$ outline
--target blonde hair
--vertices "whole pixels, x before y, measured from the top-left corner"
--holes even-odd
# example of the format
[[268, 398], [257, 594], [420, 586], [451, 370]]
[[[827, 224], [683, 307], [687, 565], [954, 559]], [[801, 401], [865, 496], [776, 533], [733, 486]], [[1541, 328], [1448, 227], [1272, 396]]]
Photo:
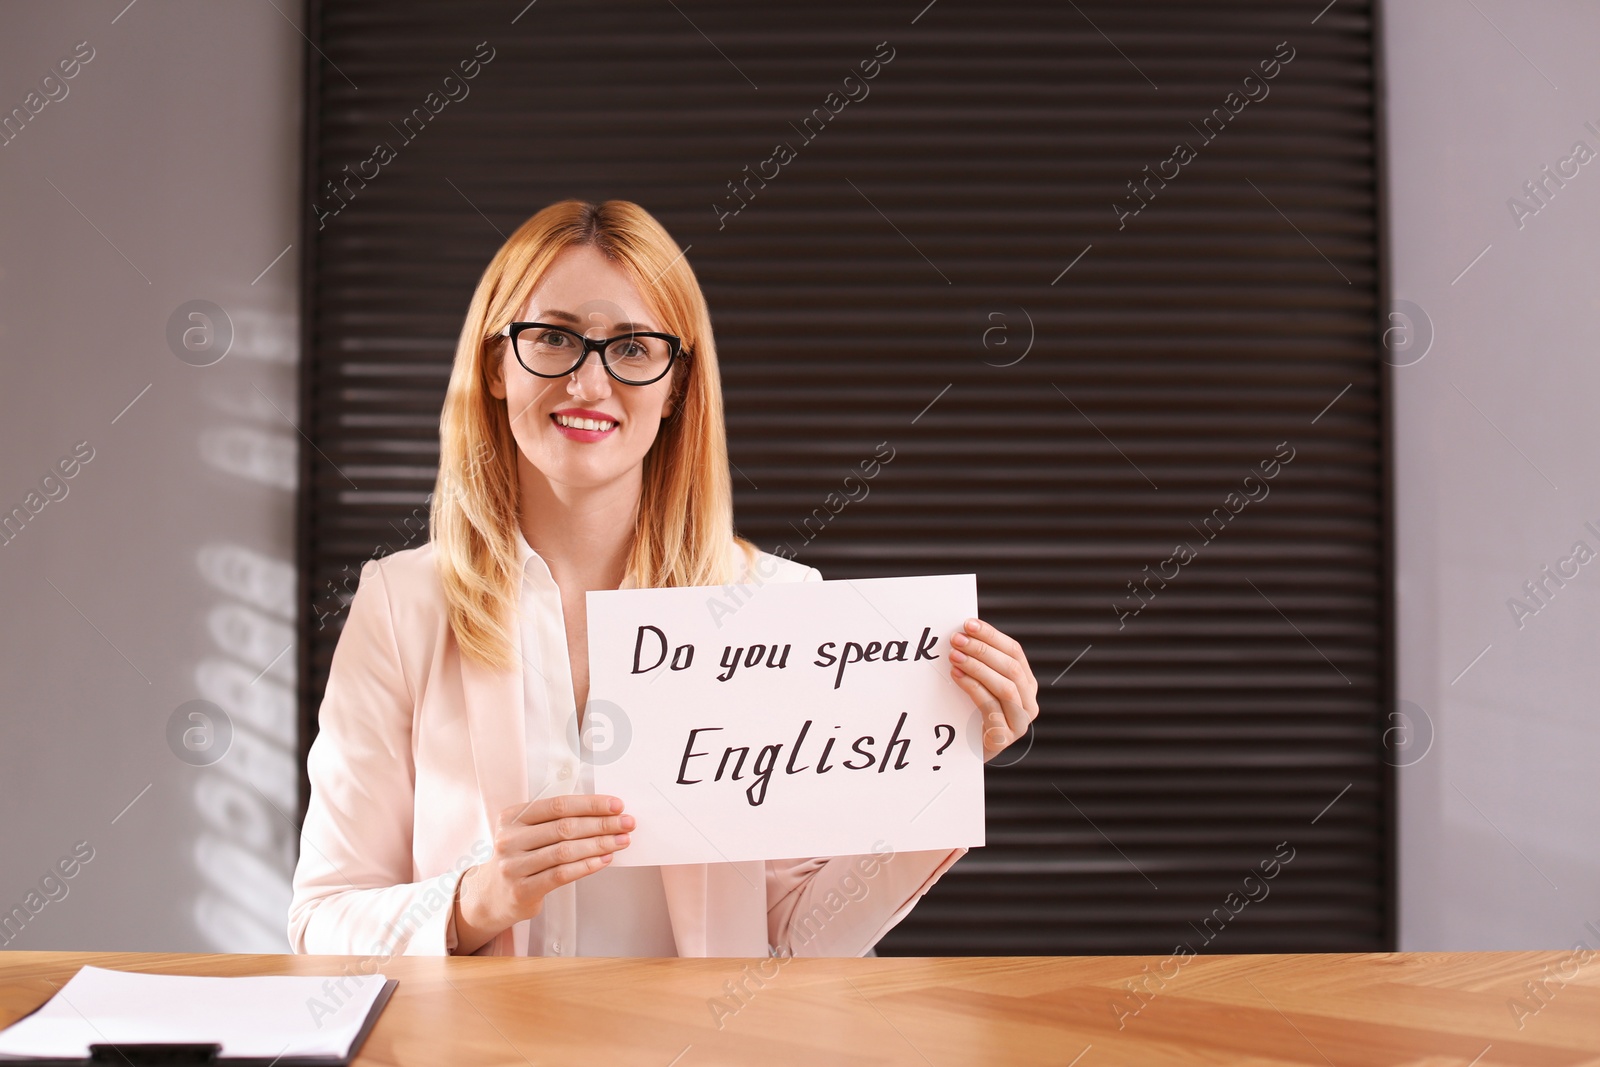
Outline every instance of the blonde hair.
[[490, 393], [490, 356], [501, 353], [500, 329], [520, 315], [534, 289], [558, 254], [573, 246], [594, 246], [625, 273], [662, 319], [660, 328], [682, 338], [685, 357], [673, 367], [673, 408], [644, 459], [641, 501], [626, 570], [639, 588], [726, 584], [741, 576], [735, 549], [753, 563], [758, 548], [735, 533], [720, 380], [708, 309], [697, 280], [673, 238], [643, 207], [623, 199], [594, 203], [571, 199], [551, 204], [525, 221], [493, 256], [476, 287], [460, 335], [440, 422], [440, 465], [430, 509], [430, 536], [453, 630], [462, 653], [498, 670], [511, 667], [520, 653], [512, 647], [510, 622], [517, 608], [519, 581], [517, 539], [519, 500], [515, 444], [506, 402]]

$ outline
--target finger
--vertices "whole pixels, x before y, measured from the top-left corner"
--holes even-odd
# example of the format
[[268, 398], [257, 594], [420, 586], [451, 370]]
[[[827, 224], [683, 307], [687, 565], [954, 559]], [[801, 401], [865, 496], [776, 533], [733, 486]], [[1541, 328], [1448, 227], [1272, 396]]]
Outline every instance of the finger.
[[1012, 731], [1004, 714], [997, 701], [982, 684], [970, 676], [957, 671], [954, 676], [955, 683], [970, 695], [979, 711], [982, 727], [982, 737], [985, 761], [1006, 747], [1019, 736]]
[[976, 638], [999, 648], [1015, 658], [1025, 659], [1025, 654], [1020, 643], [991, 624], [980, 619], [968, 619], [964, 625], [963, 632], [970, 638]]
[[1038, 687], [1037, 682], [1025, 662], [1019, 662], [1015, 657], [988, 643], [969, 636], [959, 647], [952, 648], [951, 661], [958, 666], [962, 665], [964, 657], [976, 657], [1012, 681], [1018, 690], [1020, 703], [1030, 720], [1038, 714], [1036, 699]]
[[1023, 704], [1021, 694], [1015, 682], [980, 659], [967, 656], [955, 665], [957, 669], [976, 679], [988, 692], [990, 699], [998, 702], [1010, 728], [1019, 735], [1027, 730], [1031, 717]]
[[1037, 703], [1038, 684], [1021, 644], [1017, 641], [991, 625], [980, 620], [969, 620], [961, 635], [968, 641], [953, 646], [969, 652], [968, 643], [979, 641], [1007, 655], [1017, 666], [1016, 673], [1008, 672], [1016, 682], [1023, 699], [1024, 706], [1032, 716], [1037, 716], [1039, 709]]
[[544, 870], [529, 879], [527, 887], [531, 893], [541, 898], [553, 891], [580, 878], [601, 870], [611, 862], [613, 856], [609, 854], [581, 859]]
[[629, 832], [635, 828], [636, 820], [631, 814], [610, 816], [571, 816], [531, 826], [519, 823], [507, 829], [503, 837], [508, 845], [508, 852], [527, 852], [563, 841]]
[[951, 662], [958, 667], [965, 667], [965, 661], [968, 657], [979, 659], [999, 673], [1011, 679], [1021, 693], [1023, 686], [1023, 672], [1020, 665], [1009, 655], [996, 647], [975, 638], [969, 638], [965, 642], [951, 650]]
[[528, 802], [505, 809], [501, 816], [509, 821], [536, 824], [571, 816], [598, 816], [620, 813], [623, 809], [622, 800], [613, 796], [586, 794], [565, 794]]
[[627, 847], [631, 838], [627, 833], [563, 841], [528, 852], [511, 860], [505, 865], [507, 873], [515, 877], [526, 878], [538, 876], [542, 872], [590, 859], [608, 855]]

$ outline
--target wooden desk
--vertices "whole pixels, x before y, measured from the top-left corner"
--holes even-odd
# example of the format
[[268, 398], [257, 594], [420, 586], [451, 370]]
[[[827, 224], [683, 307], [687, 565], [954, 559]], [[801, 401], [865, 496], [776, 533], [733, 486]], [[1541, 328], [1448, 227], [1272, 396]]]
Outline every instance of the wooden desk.
[[[380, 968], [400, 985], [356, 1062], [363, 1065], [640, 1065], [647, 1067], [912, 1064], [916, 1065], [1033, 1064], [1086, 1067], [1188, 1063], [1351, 1067], [1372, 1064], [1571, 1065], [1600, 1063], [1600, 955], [1580, 964], [1565, 952], [1500, 953], [1155, 957], [983, 958], [824, 960], [641, 960], [396, 957]], [[151, 972], [207, 975], [367, 973], [358, 957], [36, 952], [0, 952], [0, 1024], [7, 1024], [39, 1005], [83, 964]], [[1169, 979], [1147, 979], [1143, 1009], [1120, 1018], [1114, 1004], [1139, 1007], [1125, 982], [1163, 971]], [[1529, 998], [1524, 982], [1546, 980], [1543, 1007]], [[1508, 1003], [1514, 997], [1528, 1005], [1520, 1029]]]

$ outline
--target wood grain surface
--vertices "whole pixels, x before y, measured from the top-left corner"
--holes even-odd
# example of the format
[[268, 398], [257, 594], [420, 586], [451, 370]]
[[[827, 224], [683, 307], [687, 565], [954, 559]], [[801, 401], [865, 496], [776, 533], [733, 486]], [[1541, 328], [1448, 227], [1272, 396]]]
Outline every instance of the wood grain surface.
[[19, 951], [0, 954], [0, 1024], [8, 1024], [41, 1004], [82, 965], [194, 975], [362, 975], [375, 971], [400, 980], [397, 991], [355, 1062], [364, 1066], [620, 1064], [660, 1067], [918, 1064], [922, 1065], [1033, 1064], [1084, 1067], [1118, 1064], [1473, 1065], [1600, 1065], [1600, 958], [1563, 952], [1428, 953], [1161, 957], [1012, 957], [829, 959], [582, 959], [206, 955]]

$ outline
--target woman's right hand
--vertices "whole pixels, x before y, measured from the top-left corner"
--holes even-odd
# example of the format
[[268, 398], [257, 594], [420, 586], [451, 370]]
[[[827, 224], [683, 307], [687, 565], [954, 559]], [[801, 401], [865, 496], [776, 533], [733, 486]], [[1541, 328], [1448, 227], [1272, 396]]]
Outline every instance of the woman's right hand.
[[556, 796], [504, 809], [499, 815], [492, 858], [463, 872], [454, 908], [458, 955], [470, 954], [508, 927], [539, 913], [547, 893], [607, 866], [615, 852], [628, 846], [635, 817], [622, 814], [622, 800], [606, 795], [577, 794]]

